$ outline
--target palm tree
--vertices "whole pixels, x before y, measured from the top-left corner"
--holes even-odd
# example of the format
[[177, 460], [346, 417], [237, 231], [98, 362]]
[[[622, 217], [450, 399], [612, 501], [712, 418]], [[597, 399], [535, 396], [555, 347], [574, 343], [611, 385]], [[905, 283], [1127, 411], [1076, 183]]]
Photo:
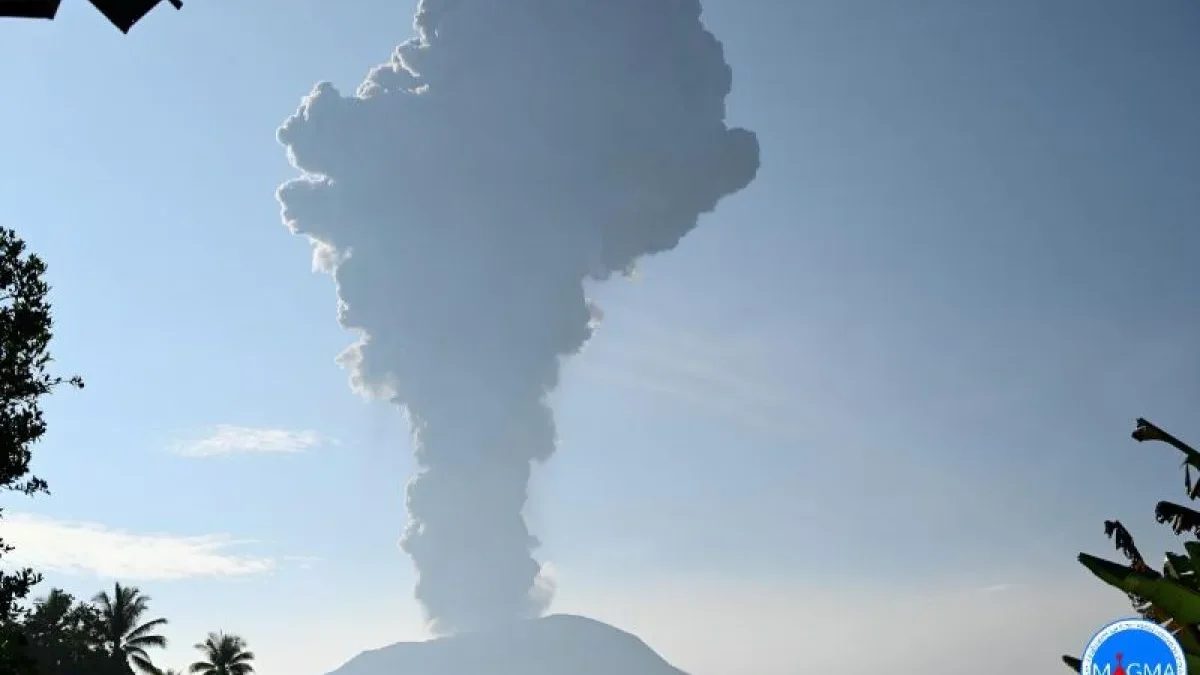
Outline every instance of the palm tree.
[[255, 655], [246, 649], [247, 643], [240, 636], [220, 632], [209, 633], [205, 642], [194, 646], [204, 654], [206, 660], [193, 663], [188, 670], [194, 675], [249, 675], [255, 671], [250, 662], [254, 660]]
[[145, 650], [150, 647], [163, 648], [167, 645], [166, 638], [153, 631], [167, 624], [165, 617], [138, 624], [148, 610], [149, 597], [141, 593], [137, 587], [123, 586], [119, 582], [114, 584], [114, 592], [111, 596], [105, 591], [92, 598], [100, 613], [102, 638], [105, 649], [112, 660], [129, 665], [148, 675], [158, 673]]

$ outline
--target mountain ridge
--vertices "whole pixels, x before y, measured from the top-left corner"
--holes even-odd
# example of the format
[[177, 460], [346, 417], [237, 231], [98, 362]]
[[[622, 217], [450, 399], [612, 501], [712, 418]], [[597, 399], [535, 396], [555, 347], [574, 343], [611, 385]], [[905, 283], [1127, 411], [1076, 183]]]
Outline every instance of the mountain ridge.
[[519, 621], [492, 630], [461, 634], [419, 642], [402, 642], [362, 652], [328, 675], [688, 675], [667, 662], [637, 636], [594, 619], [571, 614], [556, 614], [537, 619]]

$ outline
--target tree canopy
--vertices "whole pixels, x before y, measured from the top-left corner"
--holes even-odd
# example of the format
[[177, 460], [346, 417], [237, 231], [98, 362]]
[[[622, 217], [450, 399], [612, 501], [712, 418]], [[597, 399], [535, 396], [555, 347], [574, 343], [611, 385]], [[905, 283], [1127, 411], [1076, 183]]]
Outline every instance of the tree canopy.
[[[45, 481], [30, 474], [31, 448], [47, 431], [40, 403], [42, 398], [63, 384], [81, 388], [84, 382], [78, 377], [65, 378], [51, 374], [49, 367], [52, 362], [49, 346], [53, 335], [51, 309], [48, 299], [49, 286], [45, 279], [46, 265], [37, 255], [28, 252], [26, 244], [13, 230], [0, 227], [0, 490], [31, 495], [49, 490]], [[20, 611], [18, 604], [42, 578], [33, 569], [25, 568], [0, 573], [0, 672], [20, 673], [26, 667], [25, 636], [13, 632], [12, 627]], [[0, 558], [13, 551], [13, 547], [0, 538]]]
[[[148, 619], [150, 598], [135, 587], [115, 583], [111, 591], [102, 592], [85, 602], [56, 587], [30, 604], [24, 602], [41, 577], [34, 569], [0, 570], [0, 675], [178, 675], [177, 671], [161, 669], [152, 662], [150, 650], [167, 646], [159, 630], [168, 623], [164, 618]], [[62, 377], [51, 373], [52, 318], [45, 262], [27, 250], [26, 244], [13, 230], [0, 227], [0, 491], [30, 495], [49, 492], [47, 481], [31, 474], [32, 447], [45, 435], [47, 428], [40, 403], [44, 397], [60, 386], [83, 388], [80, 377]], [[241, 636], [213, 632], [199, 646], [206, 658], [191, 665], [190, 672], [211, 675], [251, 675], [254, 656]], [[15, 549], [0, 539], [0, 559]]]
[[188, 670], [194, 675], [250, 675], [255, 671], [251, 663], [255, 657], [241, 637], [221, 632], [209, 633], [205, 641], [194, 646], [203, 654], [203, 660], [193, 663]]
[[[15, 624], [15, 629], [28, 639], [27, 662], [24, 670], [0, 671], [7, 675], [12, 671], [21, 675], [180, 675], [180, 671], [160, 667], [153, 662], [151, 650], [166, 647], [166, 639], [157, 631], [168, 623], [164, 618], [146, 619], [150, 614], [150, 597], [136, 587], [116, 583], [112, 590], [98, 593], [89, 601], [81, 601], [61, 589], [53, 588], [44, 596], [37, 599]], [[232, 633], [210, 632], [205, 641], [194, 646], [201, 651], [201, 659], [189, 665], [188, 672], [200, 675], [252, 675], [255, 655], [249, 650], [245, 639]]]

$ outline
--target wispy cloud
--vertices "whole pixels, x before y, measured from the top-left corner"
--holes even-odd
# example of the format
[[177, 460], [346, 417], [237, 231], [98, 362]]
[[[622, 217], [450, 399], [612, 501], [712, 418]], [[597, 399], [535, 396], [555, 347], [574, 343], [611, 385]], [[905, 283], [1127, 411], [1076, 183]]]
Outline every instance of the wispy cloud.
[[313, 431], [295, 431], [280, 429], [258, 428], [229, 425], [217, 425], [202, 437], [176, 442], [171, 449], [177, 455], [188, 457], [209, 457], [232, 454], [259, 453], [299, 453], [320, 445], [337, 443], [333, 440]]
[[631, 326], [625, 338], [593, 350], [575, 366], [582, 375], [679, 401], [721, 416], [753, 432], [796, 440], [808, 438], [815, 427], [843, 426], [845, 406], [841, 404], [826, 372], [808, 372], [807, 377], [821, 383], [821, 396], [806, 396], [810, 387], [797, 387], [780, 373], [780, 346], [768, 343], [765, 337], [721, 336], [690, 329], [670, 330], [651, 320], [642, 320]]
[[[921, 420], [932, 410], [953, 415], [967, 396], [951, 399], [908, 390], [889, 374], [874, 375], [872, 361], [860, 362], [837, 347], [793, 332], [744, 328], [701, 327], [679, 319], [676, 328], [651, 318], [624, 323], [617, 337], [600, 343], [572, 366], [578, 374], [615, 388], [661, 398], [720, 419], [763, 441], [753, 452], [781, 452], [784, 447], [813, 456], [820, 452], [819, 466], [828, 477], [853, 477], [856, 489], [873, 495], [893, 491], [897, 483], [913, 488], [893, 498], [891, 509], [904, 503], [925, 526], [974, 518], [976, 522], [998, 522], [996, 503], [1005, 503], [1008, 514], [1031, 507], [1013, 501], [993, 486], [981, 486], [968, 466], [936, 460], [940, 453], [955, 451], [943, 440], [930, 440]], [[966, 407], [970, 415], [990, 409], [977, 398]], [[958, 503], [957, 511], [944, 508], [947, 503]]]
[[313, 569], [322, 562], [321, 558], [313, 556], [300, 556], [292, 555], [282, 557], [281, 561], [299, 570], [309, 571]]
[[223, 577], [259, 574], [274, 570], [278, 564], [273, 558], [238, 555], [228, 552], [234, 547], [251, 542], [234, 540], [227, 535], [182, 536], [165, 534], [139, 534], [110, 528], [99, 524], [61, 521], [30, 514], [6, 513], [3, 522], [3, 537], [17, 549], [5, 559], [17, 565], [28, 565], [40, 570], [134, 580], [166, 580], [199, 577]]

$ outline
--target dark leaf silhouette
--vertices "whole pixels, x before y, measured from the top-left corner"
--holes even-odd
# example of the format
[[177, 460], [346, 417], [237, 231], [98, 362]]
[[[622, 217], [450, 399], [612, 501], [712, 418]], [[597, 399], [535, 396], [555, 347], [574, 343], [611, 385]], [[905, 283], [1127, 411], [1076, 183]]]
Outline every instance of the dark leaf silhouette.
[[[44, 278], [47, 266], [39, 257], [28, 252], [25, 243], [13, 230], [0, 227], [0, 491], [14, 491], [28, 495], [48, 491], [46, 481], [30, 475], [31, 447], [45, 434], [46, 426], [40, 405], [41, 399], [61, 384], [83, 387], [80, 378], [60, 378], [48, 372], [51, 361], [49, 347], [52, 336], [51, 308], [46, 298], [50, 288]], [[40, 580], [40, 575], [27, 568], [0, 572], [0, 673], [28, 672], [27, 638], [17, 630], [15, 622], [21, 617], [18, 604]], [[0, 558], [14, 549], [0, 539]]]
[[127, 662], [138, 671], [151, 675], [157, 675], [157, 669], [153, 664], [146, 650], [150, 648], [162, 648], [166, 646], [166, 639], [155, 631], [168, 623], [164, 617], [142, 622], [142, 618], [148, 611], [149, 597], [142, 594], [138, 588], [115, 583], [112, 596], [104, 591], [93, 598], [100, 615], [103, 646], [113, 662]]
[[1118, 520], [1105, 520], [1105, 535], [1113, 539], [1117, 550], [1123, 554], [1131, 563], [1134, 569], [1144, 570], [1148, 568], [1130, 533]]
[[1200, 536], [1200, 512], [1191, 509], [1171, 502], [1163, 501], [1158, 503], [1155, 509], [1155, 516], [1158, 523], [1170, 523], [1175, 534], [1182, 534], [1189, 531]]
[[204, 660], [193, 663], [188, 671], [194, 675], [249, 675], [255, 671], [252, 665], [255, 655], [248, 650], [245, 640], [239, 636], [221, 632], [209, 633], [204, 643], [195, 644], [195, 648], [202, 652]]

